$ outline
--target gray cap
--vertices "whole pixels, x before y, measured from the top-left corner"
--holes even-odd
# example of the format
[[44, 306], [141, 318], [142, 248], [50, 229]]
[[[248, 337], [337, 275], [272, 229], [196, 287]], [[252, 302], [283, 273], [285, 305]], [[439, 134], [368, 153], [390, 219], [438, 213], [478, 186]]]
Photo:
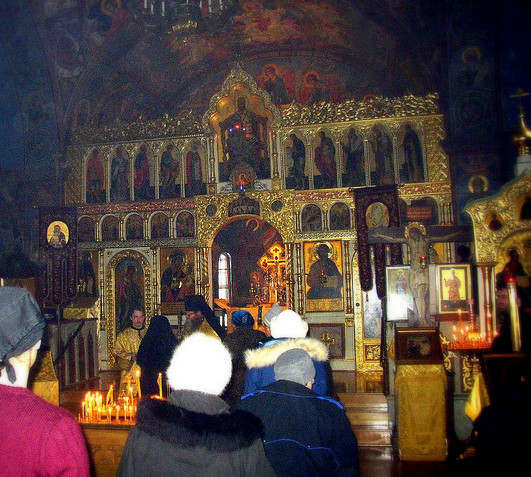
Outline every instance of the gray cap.
[[274, 365], [275, 380], [286, 380], [296, 382], [305, 385], [314, 379], [316, 373], [314, 365], [312, 360], [308, 353], [304, 350], [299, 348], [295, 348], [282, 353], [277, 359]]

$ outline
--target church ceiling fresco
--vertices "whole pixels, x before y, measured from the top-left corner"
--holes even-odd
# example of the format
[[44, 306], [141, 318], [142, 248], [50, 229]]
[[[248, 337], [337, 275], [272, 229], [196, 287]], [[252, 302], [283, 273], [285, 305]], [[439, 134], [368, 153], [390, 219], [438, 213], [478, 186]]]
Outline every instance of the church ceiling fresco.
[[[64, 131], [85, 123], [106, 124], [116, 120], [129, 121], [142, 114], [146, 117], [160, 117], [165, 113], [176, 114], [182, 108], [206, 109], [210, 96], [217, 90], [236, 59], [240, 60], [259, 81], [267, 64], [272, 65], [286, 85], [289, 101], [308, 102], [308, 76], [311, 72], [331, 99], [337, 101], [349, 98], [362, 99], [366, 94], [392, 96], [408, 93], [421, 94], [435, 90], [432, 61], [436, 45], [415, 40], [409, 24], [437, 23], [432, 11], [419, 11], [408, 6], [408, 2], [369, 1], [365, 2], [301, 0], [240, 1], [228, 0], [223, 2], [226, 10], [216, 23], [201, 25], [188, 35], [147, 28], [141, 12], [143, 1], [122, 0], [74, 1], [44, 0], [31, 12], [46, 41], [44, 49], [52, 76], [51, 80], [60, 98], [60, 114]], [[419, 15], [427, 17], [419, 22]]]

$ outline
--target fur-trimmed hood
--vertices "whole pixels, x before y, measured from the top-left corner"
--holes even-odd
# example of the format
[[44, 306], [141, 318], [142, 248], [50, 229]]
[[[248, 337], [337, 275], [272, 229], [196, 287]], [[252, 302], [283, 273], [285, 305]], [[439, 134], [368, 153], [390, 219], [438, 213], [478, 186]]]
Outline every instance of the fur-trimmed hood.
[[[230, 452], [249, 447], [258, 439], [263, 436], [263, 427], [261, 421], [253, 415], [245, 411], [233, 410], [226, 406], [227, 412], [213, 414], [193, 411], [170, 403], [171, 402], [154, 399], [145, 399], [140, 402], [138, 409], [136, 427], [147, 434], [181, 448], [203, 447], [209, 451], [220, 452]], [[219, 408], [221, 399], [216, 396], [209, 396], [208, 399], [212, 399], [212, 408]], [[205, 400], [204, 393], [200, 399]]]
[[259, 348], [247, 350], [245, 353], [245, 358], [246, 364], [249, 369], [271, 366], [276, 362], [278, 356], [288, 350], [296, 348], [300, 348], [306, 351], [314, 361], [321, 362], [326, 362], [328, 359], [328, 347], [322, 342], [314, 338], [297, 338], [295, 339], [284, 339], [278, 340], [268, 346], [263, 346]]

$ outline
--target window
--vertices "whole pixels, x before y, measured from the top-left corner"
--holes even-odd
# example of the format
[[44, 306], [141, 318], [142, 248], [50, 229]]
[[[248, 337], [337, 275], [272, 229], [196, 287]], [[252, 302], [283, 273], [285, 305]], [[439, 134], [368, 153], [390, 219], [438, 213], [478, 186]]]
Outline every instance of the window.
[[231, 256], [227, 253], [221, 253], [218, 262], [218, 297], [221, 299], [226, 299], [230, 304], [231, 298], [230, 294], [231, 286]]

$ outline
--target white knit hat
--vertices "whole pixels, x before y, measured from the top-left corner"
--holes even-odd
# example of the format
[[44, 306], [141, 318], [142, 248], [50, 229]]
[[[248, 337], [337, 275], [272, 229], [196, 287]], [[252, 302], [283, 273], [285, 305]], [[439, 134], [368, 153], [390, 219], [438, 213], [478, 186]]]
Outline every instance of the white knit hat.
[[308, 324], [301, 318], [299, 314], [291, 310], [284, 310], [272, 319], [270, 324], [271, 336], [274, 338], [302, 338], [306, 337], [308, 330]]
[[174, 390], [188, 390], [197, 391], [209, 394], [220, 395], [230, 380], [232, 371], [232, 365], [230, 352], [218, 339], [197, 332], [184, 339], [174, 352], [167, 371], [168, 385]]

